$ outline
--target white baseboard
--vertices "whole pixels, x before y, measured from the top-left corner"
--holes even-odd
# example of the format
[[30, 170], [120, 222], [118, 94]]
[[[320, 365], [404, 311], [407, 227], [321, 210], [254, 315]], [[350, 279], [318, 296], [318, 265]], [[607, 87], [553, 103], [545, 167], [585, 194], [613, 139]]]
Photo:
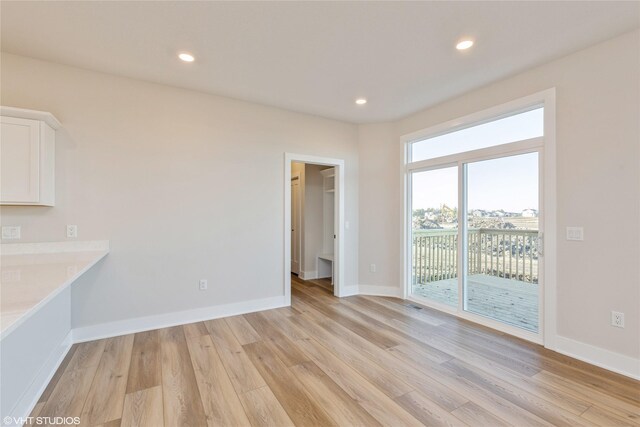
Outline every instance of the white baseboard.
[[340, 295], [337, 297], [346, 297], [356, 295], [360, 294], [359, 293], [359, 287], [356, 285], [352, 286], [346, 286], [341, 288], [340, 291]]
[[313, 280], [318, 278], [318, 275], [316, 270], [312, 270], [314, 271], [300, 271], [299, 277], [303, 280]]
[[358, 285], [358, 293], [362, 295], [378, 296], [401, 297], [402, 290], [398, 287], [386, 286], [364, 285]]
[[201, 321], [283, 307], [287, 305], [284, 296], [273, 297], [236, 303], [214, 306], [137, 318], [128, 319], [124, 320], [87, 326], [73, 329], [73, 343], [83, 342], [157, 329], [180, 325]]
[[[72, 338], [72, 334], [70, 331], [65, 337], [58, 347], [47, 359], [44, 365], [41, 366], [31, 384], [23, 394], [10, 413], [18, 415], [15, 416], [25, 418], [29, 416], [36, 405], [40, 397], [63, 361], [70, 349], [73, 343]], [[14, 425], [10, 423], [3, 423], [3, 425]]]
[[632, 378], [640, 380], [640, 360], [635, 358], [568, 338], [560, 336], [555, 336], [555, 348], [550, 349], [565, 355], [588, 363]]

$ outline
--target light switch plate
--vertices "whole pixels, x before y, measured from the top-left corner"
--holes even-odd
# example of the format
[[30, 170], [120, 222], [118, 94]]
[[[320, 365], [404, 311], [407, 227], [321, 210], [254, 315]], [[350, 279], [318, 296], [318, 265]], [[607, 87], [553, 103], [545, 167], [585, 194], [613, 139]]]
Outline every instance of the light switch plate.
[[13, 239], [21, 239], [21, 226], [2, 226], [2, 239], [10, 240]]
[[584, 239], [584, 231], [583, 227], [566, 227], [566, 239], [570, 241], [583, 241]]

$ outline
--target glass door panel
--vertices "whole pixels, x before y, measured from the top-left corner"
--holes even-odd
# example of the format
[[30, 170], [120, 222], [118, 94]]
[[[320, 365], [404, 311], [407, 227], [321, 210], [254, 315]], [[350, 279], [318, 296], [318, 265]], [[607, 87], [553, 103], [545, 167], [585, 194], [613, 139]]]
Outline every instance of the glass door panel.
[[538, 252], [539, 212], [539, 153], [535, 152], [466, 164], [467, 219], [466, 224], [467, 247], [465, 276], [463, 284], [464, 294], [464, 310], [533, 332], [538, 333], [539, 295]]
[[411, 208], [412, 216], [411, 257], [411, 292], [414, 297], [425, 298], [437, 303], [454, 307], [458, 306], [458, 208], [458, 167], [447, 167], [439, 169], [411, 173]]

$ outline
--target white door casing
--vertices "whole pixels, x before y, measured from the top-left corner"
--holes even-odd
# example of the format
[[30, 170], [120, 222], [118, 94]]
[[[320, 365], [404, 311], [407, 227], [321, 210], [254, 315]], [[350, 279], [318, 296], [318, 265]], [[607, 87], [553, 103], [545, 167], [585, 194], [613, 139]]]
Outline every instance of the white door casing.
[[291, 273], [300, 274], [301, 224], [301, 208], [300, 185], [300, 174], [296, 174], [292, 176], [291, 183]]

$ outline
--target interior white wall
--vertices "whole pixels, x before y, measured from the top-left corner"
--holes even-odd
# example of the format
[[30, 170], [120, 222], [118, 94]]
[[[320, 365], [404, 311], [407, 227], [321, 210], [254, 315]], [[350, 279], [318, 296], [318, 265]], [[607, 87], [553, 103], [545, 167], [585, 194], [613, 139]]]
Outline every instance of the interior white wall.
[[[305, 212], [305, 203], [304, 199], [305, 195], [305, 164], [300, 162], [291, 162], [291, 177], [299, 176], [299, 188], [298, 188], [300, 200], [300, 218], [299, 243], [299, 276], [303, 277], [305, 264], [304, 262], [305, 246], [305, 234], [304, 230]], [[294, 255], [292, 245], [292, 260]], [[293, 228], [293, 215], [291, 218]]]
[[[283, 164], [285, 151], [345, 159], [345, 214], [352, 227], [345, 232], [345, 286], [357, 285], [358, 219], [357, 129], [355, 125], [182, 89], [114, 76], [3, 53], [1, 59], [2, 104], [52, 112], [64, 124], [57, 136], [56, 159], [56, 207], [1, 207], [3, 225], [21, 224], [23, 242], [65, 240], [65, 224], [77, 224], [80, 240], [110, 239], [111, 254], [75, 284], [72, 291], [72, 327], [78, 328], [102, 323], [283, 295]], [[198, 291], [199, 278], [209, 279], [209, 291]]]
[[[381, 123], [359, 126], [359, 149], [361, 190], [359, 195], [360, 205], [364, 207], [360, 220], [360, 228], [367, 231], [360, 233], [359, 279], [361, 285], [370, 285], [382, 287], [395, 287], [399, 289], [400, 263], [399, 242], [401, 218], [400, 168], [400, 154], [395, 123]], [[375, 273], [370, 271], [371, 264], [376, 264]]]
[[[389, 269], [398, 264], [397, 257], [389, 255], [389, 246], [397, 252], [400, 239], [399, 214], [394, 210], [400, 208], [400, 182], [399, 140], [400, 136], [553, 87], [557, 87], [557, 163], [558, 257], [557, 328], [560, 336], [636, 359], [640, 357], [640, 220], [640, 78], [640, 31], [635, 31], [570, 55], [414, 114], [391, 125], [365, 125], [360, 127], [360, 208], [363, 213], [360, 225], [360, 283], [379, 286], [400, 285], [395, 271], [372, 274], [368, 272], [369, 264], [378, 260], [390, 263]], [[566, 226], [584, 226], [586, 239], [581, 243], [564, 240]], [[610, 326], [610, 310], [623, 311], [626, 316], [626, 327], [621, 329]], [[379, 235], [381, 244], [372, 244]]]
[[307, 164], [305, 165], [304, 218], [304, 271], [317, 274], [317, 255], [323, 253], [323, 178], [319, 171], [327, 168], [326, 166]]

